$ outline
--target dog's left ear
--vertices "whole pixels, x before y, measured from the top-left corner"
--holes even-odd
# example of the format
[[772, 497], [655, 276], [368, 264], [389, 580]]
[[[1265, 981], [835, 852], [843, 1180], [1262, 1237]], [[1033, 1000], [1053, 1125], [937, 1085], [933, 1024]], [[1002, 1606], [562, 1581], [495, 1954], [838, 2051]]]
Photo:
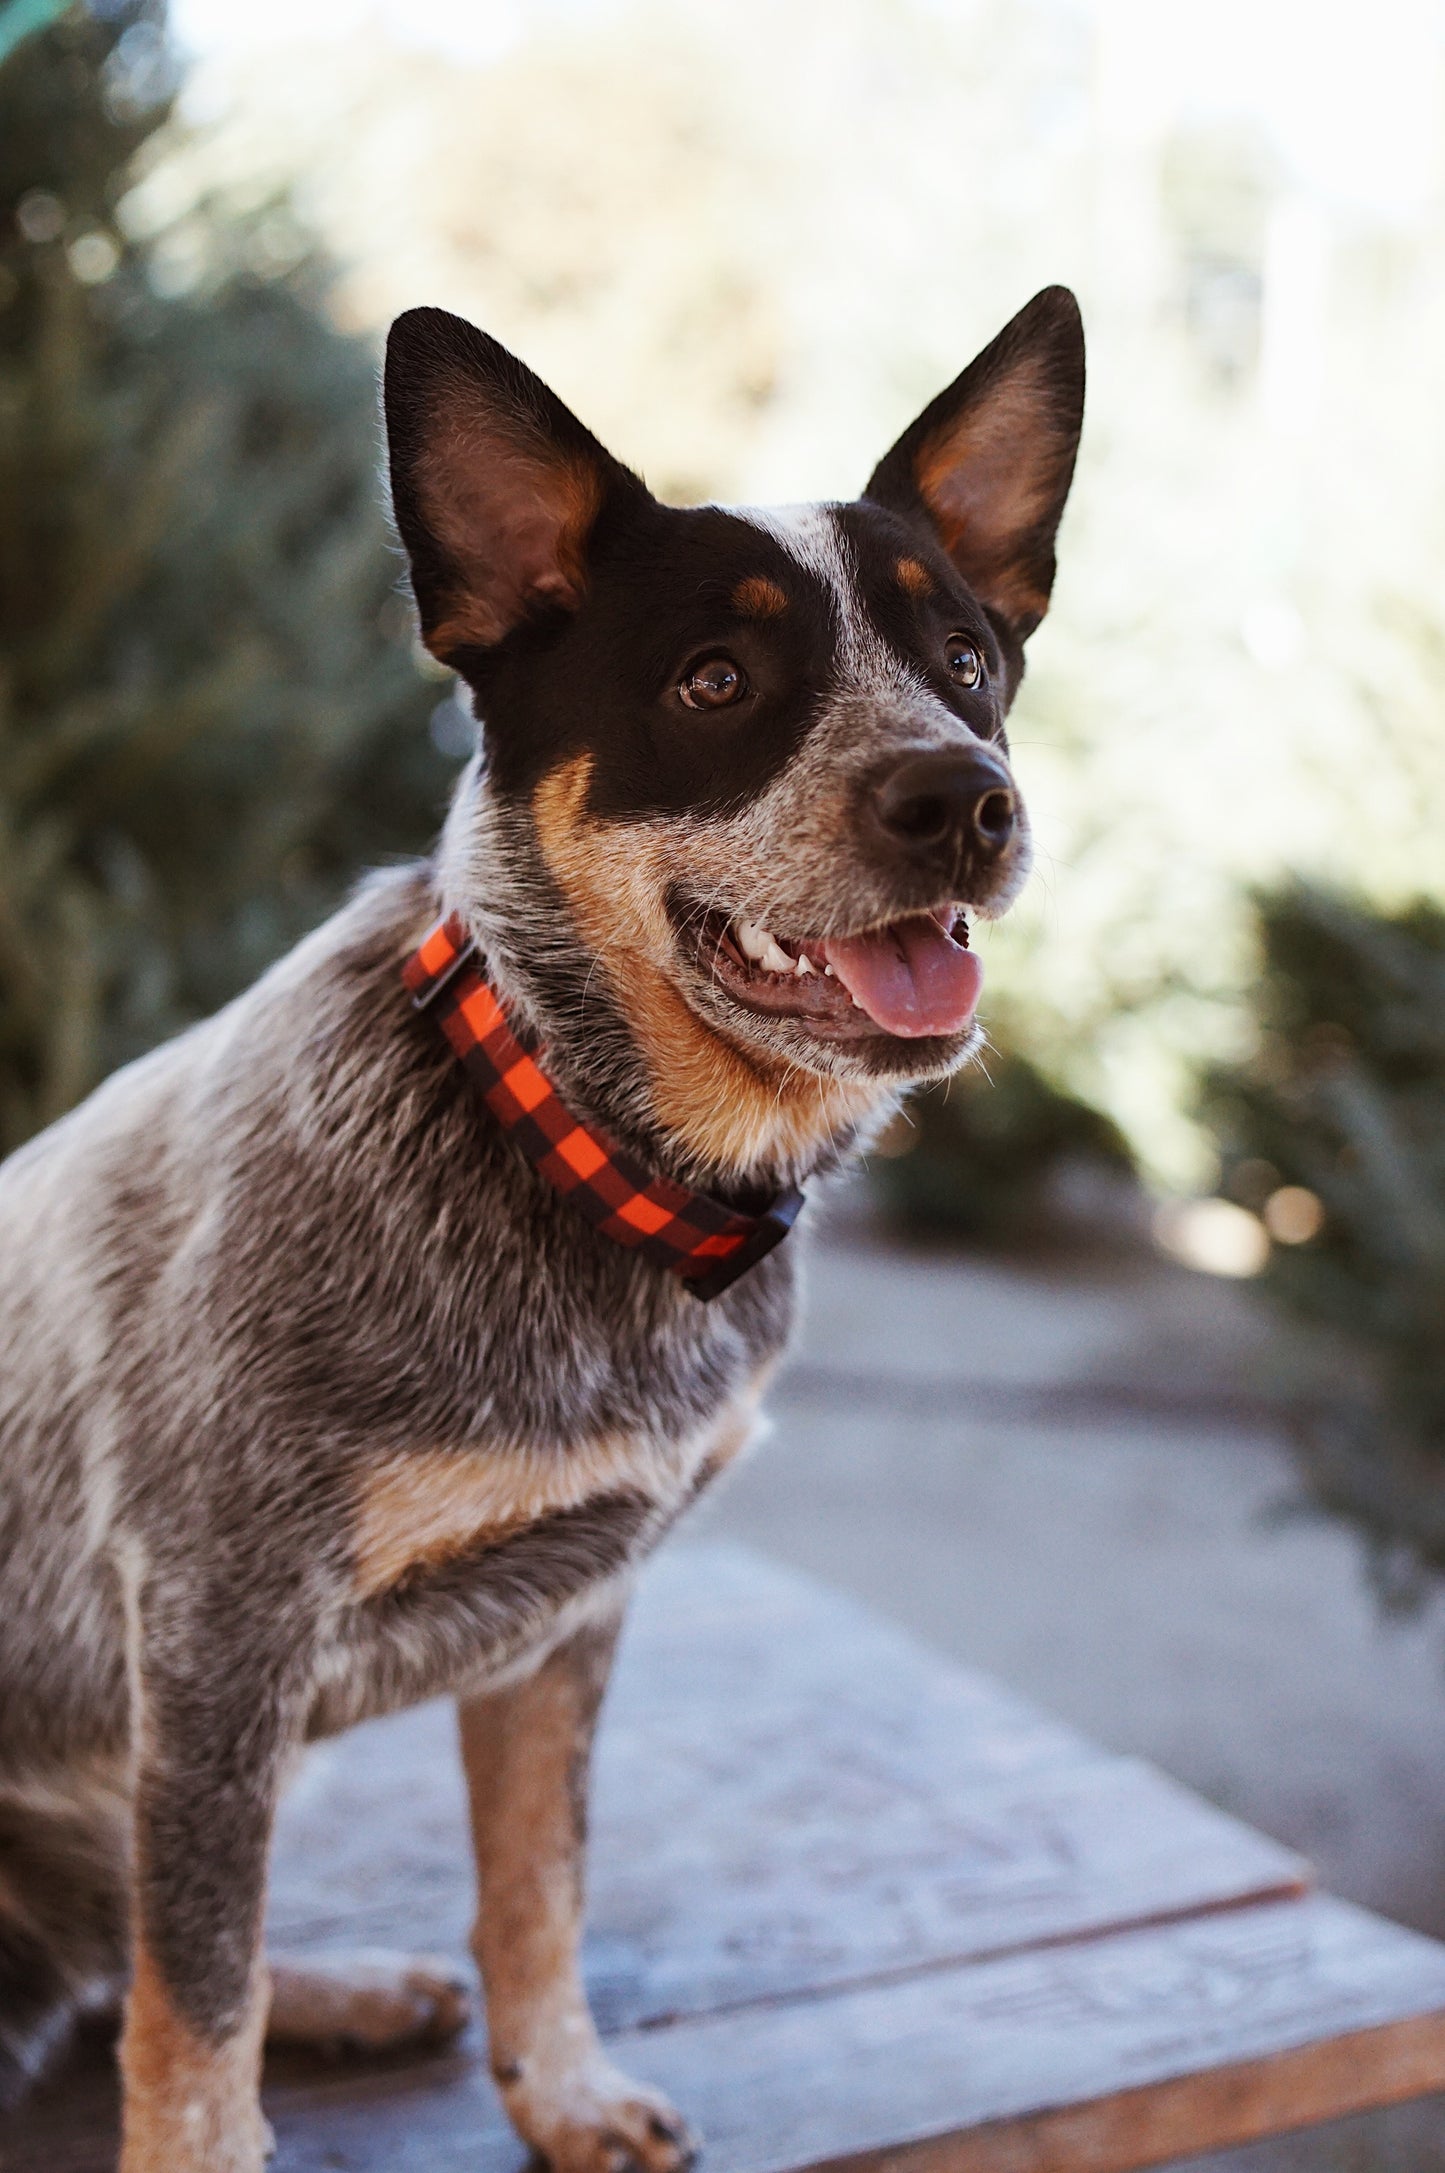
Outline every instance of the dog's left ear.
[[925, 518], [978, 599], [1022, 642], [1045, 616], [1055, 573], [1054, 539], [1071, 483], [1082, 422], [1085, 372], [1083, 330], [1077, 302], [1070, 290], [1055, 285], [1036, 295], [956, 380], [927, 407], [876, 467], [863, 496], [911, 519]]
[[646, 496], [644, 484], [613, 458], [536, 375], [494, 340], [464, 320], [436, 307], [405, 312], [390, 327], [384, 373], [384, 401], [394, 513], [408, 555], [424, 641], [436, 656], [460, 668], [468, 652], [489, 650], [525, 621], [576, 608], [585, 594], [587, 543], [610, 492], [624, 490]]

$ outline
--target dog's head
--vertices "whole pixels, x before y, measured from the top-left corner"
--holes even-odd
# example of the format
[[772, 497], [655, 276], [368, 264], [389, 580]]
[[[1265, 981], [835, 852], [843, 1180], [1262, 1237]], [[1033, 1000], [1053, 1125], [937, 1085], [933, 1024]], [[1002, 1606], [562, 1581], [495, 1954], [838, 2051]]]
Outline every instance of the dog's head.
[[[812, 1100], [825, 1131], [898, 1084], [948, 1072], [971, 1048], [981, 971], [968, 945], [968, 916], [1001, 914], [1029, 869], [1028, 826], [1008, 757], [1004, 720], [1053, 582], [1055, 533], [1071, 480], [1083, 405], [1083, 336], [1073, 296], [1055, 287], [1039, 294], [902, 435], [855, 502], [780, 509], [671, 508], [658, 502], [521, 362], [469, 324], [436, 309], [411, 310], [392, 327], [384, 379], [393, 497], [427, 646], [474, 689], [487, 763], [464, 789], [451, 839], [454, 876], [490, 945], [524, 970], [529, 946], [558, 957], [555, 900], [589, 978], [624, 1015], [650, 1070], [654, 1115], [701, 1159], [743, 1165], [757, 1158], [724, 1105], [751, 1079], [776, 1111]], [[508, 916], [499, 896], [521, 872]]]

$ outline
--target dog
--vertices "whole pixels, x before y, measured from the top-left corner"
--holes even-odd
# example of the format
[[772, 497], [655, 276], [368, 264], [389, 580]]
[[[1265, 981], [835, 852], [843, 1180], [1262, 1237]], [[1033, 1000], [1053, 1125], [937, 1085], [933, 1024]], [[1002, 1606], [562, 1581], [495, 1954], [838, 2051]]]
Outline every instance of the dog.
[[608, 2062], [578, 1972], [588, 1749], [631, 1577], [648, 1550], [742, 1449], [792, 1324], [800, 1189], [864, 1147], [913, 1083], [945, 1076], [976, 1047], [980, 972], [967, 925], [1005, 910], [1027, 875], [1030, 838], [1004, 735], [1028, 637], [1046, 611], [1083, 413], [1083, 331], [1071, 294], [1041, 292], [901, 436], [855, 502], [769, 510], [663, 506], [517, 358], [442, 310], [413, 309], [392, 326], [383, 377], [392, 500], [424, 643], [472, 692], [482, 732], [432, 860], [382, 873], [230, 1007], [124, 1070], [0, 1168], [0, 2089], [16, 2098], [86, 2000], [122, 1988], [123, 2173], [258, 2173], [269, 2146], [257, 2088], [265, 2038], [378, 2048], [445, 2038], [462, 2024], [466, 1995], [447, 1968], [408, 1961], [320, 1972], [262, 1954], [268, 1848], [278, 1793], [305, 1743], [443, 1691], [458, 1698], [480, 1896], [475, 1938], [494, 2077], [516, 2130], [559, 2173], [676, 2173], [695, 2147], [678, 2112]]

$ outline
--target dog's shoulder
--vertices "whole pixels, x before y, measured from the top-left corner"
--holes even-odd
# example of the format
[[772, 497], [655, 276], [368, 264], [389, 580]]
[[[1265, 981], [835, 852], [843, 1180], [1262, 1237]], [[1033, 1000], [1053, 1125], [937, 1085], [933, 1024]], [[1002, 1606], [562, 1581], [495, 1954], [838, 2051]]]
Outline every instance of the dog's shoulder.
[[17, 1272], [53, 1296], [63, 1286], [86, 1314], [76, 1348], [106, 1349], [110, 1385], [130, 1380], [162, 1433], [184, 1425], [157, 1406], [196, 1396], [223, 1407], [235, 1387], [336, 1456], [467, 1448], [691, 1435], [781, 1347], [791, 1319], [791, 1265], [770, 1261], [724, 1302], [703, 1308], [668, 1274], [600, 1237], [546, 1182], [493, 1122], [433, 1021], [413, 1009], [400, 970], [437, 911], [431, 870], [423, 865], [383, 873], [222, 1013], [116, 1077], [15, 1161], [0, 1208], [17, 1229]]

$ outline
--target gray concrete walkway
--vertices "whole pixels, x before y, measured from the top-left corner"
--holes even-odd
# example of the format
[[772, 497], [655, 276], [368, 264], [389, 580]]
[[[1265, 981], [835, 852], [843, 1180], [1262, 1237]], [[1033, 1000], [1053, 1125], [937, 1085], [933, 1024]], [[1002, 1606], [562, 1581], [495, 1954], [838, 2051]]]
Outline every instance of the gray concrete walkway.
[[[775, 1433], [702, 1514], [705, 1529], [738, 1536], [857, 1595], [960, 1659], [983, 1668], [1113, 1748], [1145, 1755], [1209, 1797], [1310, 1856], [1331, 1890], [1445, 1936], [1445, 1603], [1409, 1621], [1383, 1621], [1365, 1580], [1354, 1536], [1302, 1510], [1279, 1409], [1311, 1353], [1276, 1324], [1254, 1291], [1137, 1255], [1037, 1266], [894, 1250], [870, 1230], [853, 1197], [842, 1200], [812, 1261], [807, 1324], [796, 1355], [771, 1398]], [[1433, 2102], [1207, 2161], [1236, 2173], [1445, 2173], [1445, 2104]]]

